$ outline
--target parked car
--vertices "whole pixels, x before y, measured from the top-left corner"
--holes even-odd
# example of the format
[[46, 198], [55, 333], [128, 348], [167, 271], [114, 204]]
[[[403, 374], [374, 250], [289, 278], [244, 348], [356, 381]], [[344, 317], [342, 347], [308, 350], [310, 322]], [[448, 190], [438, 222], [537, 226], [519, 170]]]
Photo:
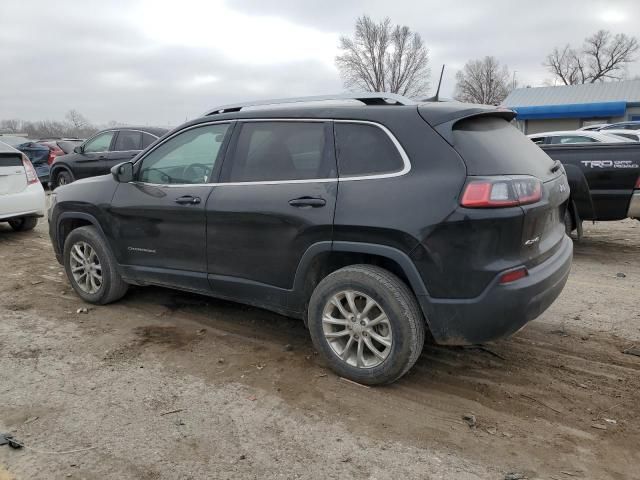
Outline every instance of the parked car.
[[636, 142], [640, 141], [640, 130], [626, 130], [607, 130], [606, 133], [610, 135], [614, 135], [619, 137], [628, 139], [632, 141]]
[[24, 231], [33, 229], [36, 225], [38, 217], [44, 216], [45, 208], [45, 193], [34, 168], [26, 155], [14, 148], [0, 141], [0, 222], [8, 222], [15, 231]]
[[582, 127], [577, 130], [581, 131], [597, 131], [606, 126], [610, 124], [604, 123], [600, 123], [602, 124], [597, 124], [587, 125]]
[[48, 146], [30, 140], [14, 147], [26, 155], [35, 169], [40, 182], [46, 185], [49, 180], [50, 168], [48, 162], [50, 154], [50, 150]]
[[619, 220], [629, 217], [640, 219], [640, 142], [630, 142], [610, 144], [597, 143], [566, 145], [541, 145], [542, 150], [555, 160], [559, 161], [564, 165], [571, 189], [571, 197], [565, 219], [567, 232], [577, 230], [578, 236], [582, 235], [582, 220], [602, 221]]
[[130, 160], [143, 149], [150, 145], [169, 130], [151, 127], [119, 127], [100, 131], [80, 145], [75, 146], [73, 152], [66, 155], [56, 156], [51, 165], [50, 185], [52, 189], [72, 182], [78, 179], [107, 174], [113, 166], [123, 161]]
[[477, 344], [512, 334], [547, 309], [564, 287], [572, 261], [572, 242], [565, 234], [563, 219], [570, 191], [562, 164], [554, 162], [510, 123], [515, 114], [511, 110], [453, 102], [422, 104], [391, 94], [364, 94], [346, 105], [294, 101], [269, 101], [268, 105], [219, 107], [173, 131], [138, 156], [113, 168], [110, 175], [83, 180], [55, 189], [49, 216], [50, 234], [55, 253], [77, 294], [88, 303], [105, 304], [121, 299], [130, 284], [166, 286], [258, 306], [304, 320], [317, 350], [339, 375], [366, 384], [390, 383], [405, 374], [419, 357], [427, 328], [436, 342], [447, 344]]
[[618, 130], [622, 129], [625, 130], [640, 130], [640, 121], [628, 121], [626, 122], [622, 122], [611, 124], [606, 125], [601, 128], [600, 131], [613, 130], [613, 129]]
[[548, 144], [568, 144], [591, 143], [616, 143], [629, 141], [630, 140], [599, 131], [576, 130], [578, 131], [566, 131], [546, 132], [527, 135], [533, 142], [539, 145]]

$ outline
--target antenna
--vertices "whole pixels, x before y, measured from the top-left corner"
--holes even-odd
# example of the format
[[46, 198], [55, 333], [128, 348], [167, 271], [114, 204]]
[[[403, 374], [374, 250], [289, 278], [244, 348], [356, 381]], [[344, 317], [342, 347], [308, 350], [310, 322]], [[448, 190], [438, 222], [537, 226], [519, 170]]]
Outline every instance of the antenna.
[[439, 96], [442, 80], [445, 67], [445, 64], [443, 64], [440, 75], [438, 85], [436, 92], [434, 96], [423, 100], [423, 101], [430, 102], [438, 102], [439, 100]]

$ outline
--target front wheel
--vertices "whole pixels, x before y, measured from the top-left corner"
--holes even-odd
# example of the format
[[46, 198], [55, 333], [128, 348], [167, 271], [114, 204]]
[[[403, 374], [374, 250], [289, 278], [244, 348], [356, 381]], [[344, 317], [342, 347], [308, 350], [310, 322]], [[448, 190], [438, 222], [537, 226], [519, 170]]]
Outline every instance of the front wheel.
[[318, 284], [311, 297], [308, 312], [308, 324], [312, 340], [316, 348], [336, 373], [359, 383], [373, 385], [391, 383], [405, 374], [416, 362], [423, 348], [425, 333], [425, 322], [414, 295], [404, 282], [387, 270], [372, 265], [353, 265], [338, 270], [329, 275]]
[[73, 230], [65, 240], [63, 257], [66, 274], [73, 288], [82, 299], [90, 303], [99, 304], [107, 304], [115, 301], [124, 296], [128, 288], [128, 284], [122, 279], [117, 269], [117, 264], [115, 258], [106, 242], [93, 226], [85, 226]]
[[34, 229], [36, 226], [38, 221], [36, 217], [24, 217], [18, 219], [10, 220], [8, 222], [14, 231], [26, 231]]

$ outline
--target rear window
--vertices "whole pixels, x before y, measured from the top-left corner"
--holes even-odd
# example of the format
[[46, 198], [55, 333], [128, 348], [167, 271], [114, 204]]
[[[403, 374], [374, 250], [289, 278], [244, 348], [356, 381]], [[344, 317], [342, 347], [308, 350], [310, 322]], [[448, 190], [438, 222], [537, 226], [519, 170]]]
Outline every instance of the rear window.
[[487, 116], [481, 116], [460, 121], [455, 124], [453, 130], [453, 145], [465, 162], [468, 175], [507, 175], [511, 174], [532, 175], [544, 180], [552, 177], [551, 170], [554, 164], [553, 160], [539, 147], [523, 134], [514, 126], [504, 119]]
[[374, 125], [350, 123], [335, 123], [334, 127], [336, 139], [336, 148], [339, 176], [344, 177], [370, 175], [389, 173], [400, 171], [405, 166], [398, 150], [388, 135], [380, 128]]
[[157, 140], [157, 138], [147, 133], [142, 133], [142, 149], [144, 149], [150, 145]]
[[8, 167], [23, 166], [22, 157], [18, 154], [9, 153], [11, 154], [0, 154], [0, 167]]

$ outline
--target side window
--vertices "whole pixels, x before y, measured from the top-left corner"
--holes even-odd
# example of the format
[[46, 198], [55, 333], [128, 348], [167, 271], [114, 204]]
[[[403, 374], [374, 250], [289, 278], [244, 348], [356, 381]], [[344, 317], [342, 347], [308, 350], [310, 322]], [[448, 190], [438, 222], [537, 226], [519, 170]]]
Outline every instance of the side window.
[[158, 139], [154, 136], [143, 131], [142, 136], [142, 149], [146, 148]]
[[230, 124], [214, 124], [190, 129], [178, 134], [155, 149], [143, 158], [137, 179], [142, 182], [157, 184], [185, 184], [206, 183], [210, 181], [225, 135]]
[[545, 140], [545, 137], [531, 137], [531, 139], [535, 144], [539, 145], [544, 144]]
[[554, 136], [550, 138], [552, 144], [564, 144], [587, 143], [596, 142], [598, 141], [589, 137], [579, 136]]
[[142, 135], [141, 132], [134, 131], [128, 130], [122, 130], [118, 132], [118, 134], [113, 151], [122, 151], [141, 150], [141, 139]]
[[112, 131], [102, 133], [90, 140], [85, 144], [84, 148], [84, 152], [87, 153], [104, 152], [108, 151], [113, 137], [115, 133]]
[[299, 180], [304, 179], [320, 179], [335, 176], [335, 164], [331, 142], [330, 124], [323, 122], [249, 122], [243, 123], [235, 144], [235, 148], [230, 163], [230, 171], [227, 176], [230, 182]]
[[382, 174], [400, 171], [404, 166], [402, 158], [397, 148], [387, 134], [380, 128], [374, 125], [351, 123], [335, 123], [334, 127], [336, 138], [336, 148], [338, 163], [339, 176], [343, 177]]

